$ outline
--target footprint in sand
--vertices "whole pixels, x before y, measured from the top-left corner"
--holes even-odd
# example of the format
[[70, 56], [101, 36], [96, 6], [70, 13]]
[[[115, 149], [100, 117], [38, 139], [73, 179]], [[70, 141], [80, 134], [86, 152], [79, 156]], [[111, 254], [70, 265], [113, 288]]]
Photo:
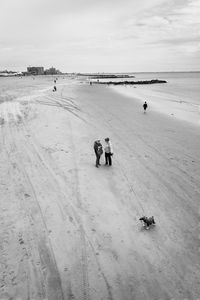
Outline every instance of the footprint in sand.
[[32, 197], [27, 193], [25, 193], [24, 196], [27, 197]]
[[24, 244], [24, 242], [22, 238], [20, 238], [19, 241], [20, 244]]
[[0, 125], [4, 125], [5, 121], [4, 118], [0, 118]]

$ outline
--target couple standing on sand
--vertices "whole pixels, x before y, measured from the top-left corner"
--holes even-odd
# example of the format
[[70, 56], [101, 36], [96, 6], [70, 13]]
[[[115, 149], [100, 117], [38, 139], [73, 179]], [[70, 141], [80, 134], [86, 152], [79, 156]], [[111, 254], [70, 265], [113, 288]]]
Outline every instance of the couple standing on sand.
[[[107, 165], [111, 166], [112, 164], [112, 156], [113, 154], [112, 145], [109, 138], [106, 138], [105, 141], [105, 145], [104, 149], [105, 155], [105, 165]], [[94, 149], [96, 157], [96, 167], [98, 168], [100, 165], [100, 158], [103, 153], [103, 147], [100, 140], [96, 140], [94, 143]]]

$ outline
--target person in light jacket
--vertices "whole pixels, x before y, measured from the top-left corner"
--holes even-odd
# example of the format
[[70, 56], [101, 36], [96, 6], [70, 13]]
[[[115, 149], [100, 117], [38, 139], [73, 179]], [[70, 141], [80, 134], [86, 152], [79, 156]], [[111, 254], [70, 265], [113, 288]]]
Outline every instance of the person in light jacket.
[[112, 145], [109, 138], [107, 138], [109, 137], [105, 138], [105, 142], [106, 144], [104, 149], [105, 155], [105, 165], [108, 165], [108, 163], [110, 167], [112, 164], [112, 158], [113, 152]]

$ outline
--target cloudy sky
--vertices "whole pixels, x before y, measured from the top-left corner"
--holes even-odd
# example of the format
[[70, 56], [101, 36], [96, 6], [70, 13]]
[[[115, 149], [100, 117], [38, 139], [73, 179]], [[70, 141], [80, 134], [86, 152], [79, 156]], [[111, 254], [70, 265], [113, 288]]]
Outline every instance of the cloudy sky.
[[49, 67], [54, 66], [64, 72], [114, 72], [159, 71], [181, 71], [200, 70], [200, 0], [89, 0], [0, 0], [0, 70], [4, 69], [24, 71], [28, 65]]

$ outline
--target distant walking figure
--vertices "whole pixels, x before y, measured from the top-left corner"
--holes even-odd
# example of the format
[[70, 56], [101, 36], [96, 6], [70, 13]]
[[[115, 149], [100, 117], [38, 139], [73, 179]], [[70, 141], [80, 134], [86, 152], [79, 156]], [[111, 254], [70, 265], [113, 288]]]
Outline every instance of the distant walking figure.
[[100, 165], [100, 158], [103, 153], [103, 148], [101, 143], [100, 140], [96, 140], [94, 143], [94, 149], [96, 157], [96, 167], [98, 168]]
[[144, 110], [144, 114], [145, 113], [148, 106], [146, 102], [146, 100], [143, 105]]
[[105, 153], [105, 165], [108, 165], [108, 163], [110, 167], [112, 164], [112, 158], [113, 152], [112, 145], [109, 138], [107, 138], [105, 139], [106, 145], [104, 149]]
[[57, 91], [56, 85], [55, 87], [54, 85], [53, 92]]

